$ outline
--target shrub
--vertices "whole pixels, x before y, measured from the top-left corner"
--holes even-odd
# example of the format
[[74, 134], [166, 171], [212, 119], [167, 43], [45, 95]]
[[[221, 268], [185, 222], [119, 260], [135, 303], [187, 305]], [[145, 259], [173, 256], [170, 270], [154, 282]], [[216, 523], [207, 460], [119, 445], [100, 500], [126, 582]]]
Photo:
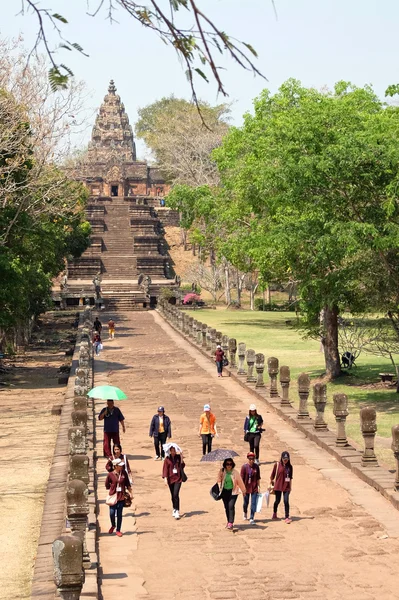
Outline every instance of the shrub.
[[190, 292], [184, 296], [183, 303], [184, 304], [194, 304], [200, 301], [202, 301], [201, 300], [200, 296], [192, 292]]

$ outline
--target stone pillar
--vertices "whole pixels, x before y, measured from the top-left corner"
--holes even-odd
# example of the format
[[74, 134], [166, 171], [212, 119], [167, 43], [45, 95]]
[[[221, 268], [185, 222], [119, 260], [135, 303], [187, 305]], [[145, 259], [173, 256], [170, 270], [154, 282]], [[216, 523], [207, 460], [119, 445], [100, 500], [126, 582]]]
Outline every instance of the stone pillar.
[[244, 375], [246, 375], [246, 370], [245, 372], [244, 364], [246, 352], [246, 344], [244, 343], [239, 343], [238, 346], [238, 369], [237, 374]]
[[297, 415], [297, 419], [302, 419], [309, 418], [309, 414], [308, 410], [307, 405], [310, 389], [310, 377], [305, 373], [301, 373], [298, 377], [298, 391], [300, 400], [299, 409]]
[[255, 357], [255, 364], [257, 375], [257, 379], [255, 387], [257, 388], [265, 386], [264, 379], [265, 356], [261, 353], [257, 353]]
[[248, 368], [247, 375], [247, 382], [255, 382], [256, 384], [257, 379], [253, 372], [254, 370], [256, 352], [252, 349], [248, 349], [246, 353], [246, 360]]
[[68, 429], [69, 447], [69, 455], [78, 454], [86, 454], [86, 440], [85, 429], [82, 427], [72, 427]]
[[187, 333], [189, 337], [192, 337], [193, 328], [193, 324], [194, 318], [190, 316], [189, 316], [187, 320], [188, 321], [187, 328]]
[[71, 412], [72, 426], [75, 427], [79, 427], [83, 428], [85, 433], [87, 432], [87, 425], [88, 421], [87, 410], [74, 410]]
[[374, 408], [369, 407], [365, 407], [360, 410], [361, 431], [364, 439], [365, 448], [362, 457], [361, 464], [365, 467], [369, 467], [378, 466], [378, 462], [374, 450], [374, 442], [377, 429], [376, 418], [376, 412]]
[[83, 481], [87, 486], [89, 483], [89, 459], [87, 455], [81, 454], [79, 455], [71, 455], [69, 462], [69, 475], [71, 480], [78, 480]]
[[182, 333], [183, 331], [184, 322], [183, 318], [183, 314], [179, 309], [179, 313], [177, 318], [178, 320], [178, 328]]
[[203, 323], [202, 326], [201, 332], [202, 338], [202, 347], [205, 348], [207, 347], [207, 333], [208, 329], [207, 325]]
[[290, 405], [289, 395], [290, 377], [290, 368], [287, 366], [280, 366], [280, 382], [282, 389], [282, 394], [281, 405]]
[[67, 516], [70, 523], [71, 530], [74, 535], [81, 537], [83, 544], [83, 567], [87, 569], [91, 566], [90, 558], [86, 546], [85, 538], [87, 522], [87, 517], [89, 513], [88, 496], [88, 490], [87, 486], [83, 481], [77, 480], [69, 480], [67, 484], [66, 496], [67, 504]]
[[197, 344], [201, 346], [202, 344], [202, 335], [203, 323], [199, 322], [197, 322], [197, 338], [196, 340]]
[[193, 340], [197, 341], [197, 333], [198, 321], [195, 319], [194, 318], [192, 324], [192, 328], [191, 335]]
[[69, 535], [62, 535], [53, 542], [52, 547], [54, 570], [54, 579], [57, 589], [59, 595], [62, 600], [79, 600], [84, 581], [83, 560], [83, 544], [80, 537]]
[[211, 346], [210, 353], [212, 357], [214, 356], [216, 349], [216, 329], [210, 329]]
[[229, 354], [230, 368], [235, 370], [236, 366], [236, 359], [237, 343], [235, 338], [229, 338], [228, 346], [229, 350]]
[[226, 358], [227, 358], [228, 354], [229, 344], [229, 337], [226, 335], [222, 335], [222, 349], [224, 353]]
[[344, 447], [348, 445], [345, 427], [346, 423], [346, 419], [349, 413], [348, 410], [348, 399], [346, 394], [333, 394], [333, 412], [337, 425], [337, 429], [336, 446], [340, 447]]
[[219, 345], [221, 345], [222, 339], [222, 332], [216, 331], [216, 346]]
[[327, 425], [324, 419], [324, 414], [325, 408], [327, 401], [327, 388], [326, 384], [322, 383], [316, 383], [313, 388], [313, 399], [314, 405], [316, 409], [316, 417], [314, 423], [314, 429], [319, 430], [327, 430]]
[[277, 377], [279, 370], [279, 362], [277, 358], [273, 357], [269, 357], [267, 362], [268, 366], [268, 372], [270, 379], [270, 398], [278, 397]]
[[206, 334], [206, 349], [209, 353], [211, 350], [212, 345], [211, 338], [211, 328], [209, 327], [207, 327]]
[[73, 405], [74, 403], [74, 410], [82, 410], [86, 411], [87, 409], [87, 397], [77, 396], [74, 398]]
[[392, 445], [391, 447], [394, 454], [395, 459], [396, 463], [396, 473], [394, 487], [395, 491], [399, 491], [399, 425], [394, 425], [392, 428]]
[[187, 334], [188, 330], [188, 317], [187, 313], [182, 313], [183, 315], [183, 333], [186, 334]]

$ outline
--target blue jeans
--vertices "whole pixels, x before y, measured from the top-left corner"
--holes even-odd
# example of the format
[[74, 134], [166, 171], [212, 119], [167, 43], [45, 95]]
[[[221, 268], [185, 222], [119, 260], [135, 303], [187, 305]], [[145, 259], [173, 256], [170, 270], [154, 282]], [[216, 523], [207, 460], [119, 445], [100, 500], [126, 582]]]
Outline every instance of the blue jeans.
[[115, 514], [116, 516], [116, 530], [119, 531], [121, 530], [122, 520], [122, 515], [124, 504], [124, 500], [120, 500], [122, 501], [118, 501], [115, 505], [109, 507], [110, 509], [110, 518], [112, 527], [115, 527]]
[[223, 368], [223, 361], [216, 361], [217, 370], [218, 374], [222, 374]]
[[243, 507], [243, 511], [246, 515], [247, 513], [250, 497], [251, 495], [251, 500], [250, 519], [254, 519], [255, 514], [256, 510], [257, 498], [257, 492], [253, 493], [246, 493], [244, 496]]

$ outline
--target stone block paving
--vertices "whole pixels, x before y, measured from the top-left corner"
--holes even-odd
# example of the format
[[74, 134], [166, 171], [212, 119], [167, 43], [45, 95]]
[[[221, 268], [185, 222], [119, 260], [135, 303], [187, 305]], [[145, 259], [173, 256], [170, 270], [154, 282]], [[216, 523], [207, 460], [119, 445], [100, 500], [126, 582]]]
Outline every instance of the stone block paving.
[[[213, 365], [167, 325], [157, 313], [113, 314], [117, 324], [116, 339], [104, 342], [104, 350], [96, 363], [96, 384], [106, 382], [121, 387], [128, 395], [128, 400], [118, 404], [125, 415], [127, 428], [122, 444], [132, 466], [134, 481], [133, 507], [124, 511], [123, 538], [108, 534], [109, 524], [108, 509], [104, 503], [105, 460], [100, 458], [98, 464], [101, 585], [103, 600], [114, 600], [115, 594], [126, 592], [129, 598], [192, 600], [240, 600], [255, 596], [264, 599], [355, 600], [394, 599], [398, 597], [395, 565], [399, 549], [399, 514], [387, 501], [330, 456], [258, 402], [258, 412], [262, 414], [266, 429], [261, 441], [261, 474], [265, 491], [273, 464], [285, 448], [291, 452], [294, 474], [291, 502], [292, 524], [271, 520], [272, 508], [263, 508], [254, 527], [242, 520], [242, 498], [237, 499], [235, 533], [226, 531], [223, 504], [212, 500], [208, 492], [216, 479], [219, 464], [201, 463], [201, 443], [197, 435], [199, 418], [205, 403], [210, 403], [217, 420], [220, 435], [213, 446], [234, 449], [239, 453], [235, 463], [240, 469], [249, 447], [243, 440], [243, 422], [253, 396], [230, 378], [218, 379]], [[161, 478], [162, 463], [154, 460], [153, 444], [148, 435], [150, 420], [161, 403], [172, 420], [173, 438], [184, 450], [188, 479], [181, 491], [181, 521], [173, 519], [169, 492]], [[102, 430], [99, 422], [97, 432], [97, 454], [102, 455]], [[97, 402], [97, 413], [104, 403]]]

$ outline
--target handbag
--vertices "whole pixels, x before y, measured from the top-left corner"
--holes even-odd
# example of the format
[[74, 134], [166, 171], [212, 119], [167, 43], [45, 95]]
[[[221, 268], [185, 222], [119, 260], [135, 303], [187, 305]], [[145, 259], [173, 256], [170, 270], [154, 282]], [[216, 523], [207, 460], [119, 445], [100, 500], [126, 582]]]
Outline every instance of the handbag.
[[105, 501], [106, 505], [110, 506], [114, 506], [117, 502], [117, 493], [111, 494], [113, 495], [108, 494]]
[[223, 358], [222, 363], [223, 367], [225, 367], [229, 366], [229, 362], [227, 358]]
[[263, 494], [261, 493], [257, 493], [256, 509], [255, 512], [260, 513], [261, 513], [262, 506], [263, 502]]
[[249, 442], [249, 432], [245, 432], [244, 436], [244, 440], [245, 442]]
[[210, 494], [215, 501], [217, 501], [221, 499], [221, 492], [218, 483], [215, 483], [210, 490]]
[[181, 467], [181, 478], [182, 482], [186, 482], [188, 478], [185, 472], [183, 467]]
[[129, 507], [132, 505], [132, 498], [129, 493], [125, 492], [124, 495], [124, 507], [128, 508]]

